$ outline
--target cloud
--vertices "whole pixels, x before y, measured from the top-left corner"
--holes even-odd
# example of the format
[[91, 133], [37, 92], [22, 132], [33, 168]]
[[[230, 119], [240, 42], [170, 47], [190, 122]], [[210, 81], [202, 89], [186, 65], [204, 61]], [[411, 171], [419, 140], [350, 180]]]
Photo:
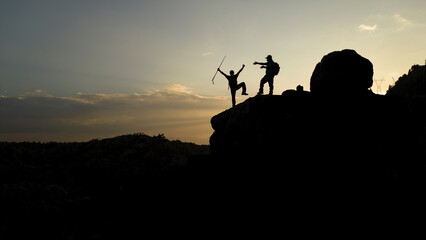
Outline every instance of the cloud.
[[406, 29], [409, 26], [416, 26], [413, 22], [399, 14], [395, 13], [396, 14], [382, 14], [370, 15], [364, 20], [368, 24], [362, 24], [357, 27], [360, 32], [367, 32], [372, 33], [380, 30], [381, 33], [392, 33], [399, 32]]
[[24, 93], [19, 95], [19, 97], [25, 98], [23, 97], [38, 96], [53, 96], [49, 94], [45, 91], [40, 89], [37, 90], [32, 91], [28, 91]]
[[211, 52], [206, 52], [202, 53], [203, 58], [204, 57], [209, 56], [213, 53]]
[[361, 31], [374, 32], [376, 30], [378, 26], [376, 25], [371, 26], [363, 24], [362, 24], [358, 26], [358, 29]]
[[180, 94], [178, 93], [185, 94], [192, 94], [192, 90], [191, 90], [188, 88], [184, 86], [178, 84], [175, 84], [171, 85], [167, 87], [166, 88], [167, 91], [171, 91], [169, 92]]
[[398, 21], [405, 24], [410, 24], [410, 21], [398, 14], [394, 14], [394, 18]]
[[412, 22], [407, 19], [403, 17], [399, 14], [394, 14], [393, 17], [395, 19], [397, 28], [397, 31], [401, 31], [405, 29], [405, 27], [410, 26], [408, 25], [412, 25]]
[[47, 94], [43, 91], [33, 91], [14, 98], [3, 96], [0, 100], [0, 127], [0, 140], [5, 141], [85, 141], [95, 138], [111, 137], [123, 134], [138, 132], [154, 135], [161, 133], [165, 134], [169, 138], [206, 144], [211, 133], [210, 120], [212, 116], [230, 107], [230, 101], [228, 97], [208, 97], [193, 93], [191, 89], [181, 85], [175, 84], [159, 90], [151, 90], [144, 93], [122, 94], [108, 94], [102, 93], [90, 94], [80, 93], [72, 97], [57, 97]]

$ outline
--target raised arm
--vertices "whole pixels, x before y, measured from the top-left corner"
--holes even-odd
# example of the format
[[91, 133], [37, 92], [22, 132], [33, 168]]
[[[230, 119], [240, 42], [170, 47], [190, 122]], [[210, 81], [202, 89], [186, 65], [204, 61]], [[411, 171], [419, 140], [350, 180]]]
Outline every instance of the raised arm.
[[239, 75], [242, 70], [244, 69], [245, 65], [243, 64], [241, 69], [238, 71], [236, 75]]
[[227, 75], [220, 70], [220, 68], [216, 69], [223, 75], [226, 77]]

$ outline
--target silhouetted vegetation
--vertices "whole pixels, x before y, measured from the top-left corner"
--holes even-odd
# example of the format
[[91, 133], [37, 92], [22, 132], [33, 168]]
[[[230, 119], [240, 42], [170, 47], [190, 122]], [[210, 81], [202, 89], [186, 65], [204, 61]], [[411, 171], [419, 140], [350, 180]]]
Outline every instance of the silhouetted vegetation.
[[131, 199], [138, 199], [142, 209], [150, 209], [150, 205], [144, 205], [142, 199], [148, 199], [153, 192], [152, 188], [159, 182], [162, 177], [184, 165], [192, 158], [208, 154], [208, 146], [201, 146], [191, 143], [167, 140], [162, 134], [152, 137], [142, 134], [134, 134], [107, 139], [98, 140], [82, 143], [38, 143], [30, 142], [16, 143], [0, 142], [0, 149], [0, 213], [0, 239], [16, 238], [25, 239], [36, 236], [51, 237], [55, 239], [105, 238], [102, 232], [107, 231], [108, 223], [122, 221], [118, 218], [114, 219], [119, 209], [123, 209], [125, 205], [136, 206], [135, 202], [131, 203]]
[[413, 65], [410, 70], [396, 81], [394, 86], [390, 86], [387, 92], [387, 96], [397, 97], [406, 104], [406, 107], [412, 116], [413, 122], [409, 124], [415, 123], [418, 127], [417, 131], [421, 134], [425, 134], [426, 124], [426, 65]]
[[411, 95], [426, 95], [426, 66], [413, 65], [407, 74], [405, 74], [396, 81], [394, 86], [390, 86], [386, 94], [393, 95], [399, 95], [404, 96]]

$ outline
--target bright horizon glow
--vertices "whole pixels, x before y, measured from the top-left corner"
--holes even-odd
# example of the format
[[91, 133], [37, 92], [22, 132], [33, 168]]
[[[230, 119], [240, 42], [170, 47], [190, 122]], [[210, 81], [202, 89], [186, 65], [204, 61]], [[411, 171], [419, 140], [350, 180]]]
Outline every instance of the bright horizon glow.
[[228, 1], [186, 0], [174, 1], [170, 0], [76, 1], [47, 0], [33, 1], [27, 0], [13, 1], [5, 0], [0, 5], [0, 141], [80, 141], [140, 132], [150, 135], [164, 134], [167, 138], [206, 144], [211, 133], [210, 118], [231, 106], [226, 78], [217, 75], [213, 86], [211, 80], [223, 56], [227, 57], [221, 69], [225, 72], [240, 69], [242, 64], [246, 65], [238, 80], [246, 83], [249, 96], [238, 96], [237, 104], [256, 94], [264, 71], [251, 64], [255, 61], [264, 61], [269, 54], [280, 64], [281, 70], [275, 81], [275, 95], [300, 85], [309, 91], [309, 80], [315, 66], [324, 55], [336, 50], [353, 49], [373, 63], [375, 79], [385, 79], [380, 88], [384, 91], [415, 64], [423, 64], [426, 58], [426, 14], [426, 2], [422, 0], [354, 1], [326, 0], [263, 1], [243, 0]]

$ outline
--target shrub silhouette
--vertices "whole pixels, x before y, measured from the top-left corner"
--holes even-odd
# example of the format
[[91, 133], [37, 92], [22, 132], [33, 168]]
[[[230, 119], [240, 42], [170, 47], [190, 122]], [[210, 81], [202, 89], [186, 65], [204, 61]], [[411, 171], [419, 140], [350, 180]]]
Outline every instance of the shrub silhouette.
[[396, 81], [394, 86], [390, 86], [386, 94], [393, 95], [398, 95], [402, 96], [413, 95], [426, 95], [426, 66], [413, 65], [407, 74], [405, 74]]

